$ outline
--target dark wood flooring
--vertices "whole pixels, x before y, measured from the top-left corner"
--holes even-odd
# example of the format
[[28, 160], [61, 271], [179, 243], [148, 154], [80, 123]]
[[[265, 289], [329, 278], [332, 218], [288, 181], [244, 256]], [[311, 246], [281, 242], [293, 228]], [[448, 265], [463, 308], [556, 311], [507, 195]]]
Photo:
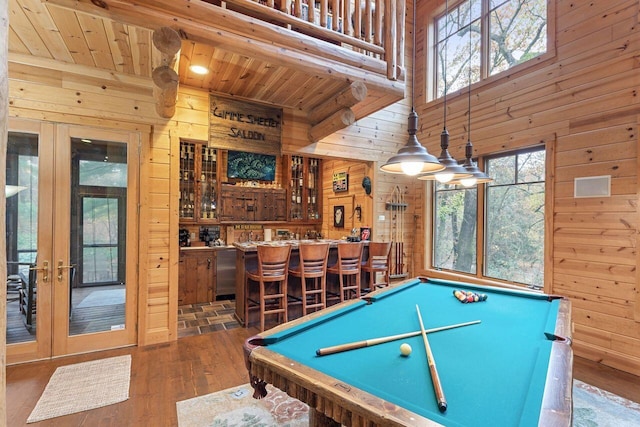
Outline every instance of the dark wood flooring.
[[[176, 342], [140, 348], [136, 347], [68, 357], [7, 367], [7, 426], [23, 426], [52, 374], [58, 366], [107, 357], [126, 354], [132, 354], [132, 373], [129, 400], [119, 404], [32, 424], [28, 426], [101, 426], [105, 427], [138, 426], [178, 426], [175, 402], [246, 383], [248, 379], [243, 360], [242, 344], [245, 339], [258, 332], [256, 328], [235, 328], [180, 339]], [[573, 377], [640, 403], [640, 378], [581, 358], [575, 358]]]

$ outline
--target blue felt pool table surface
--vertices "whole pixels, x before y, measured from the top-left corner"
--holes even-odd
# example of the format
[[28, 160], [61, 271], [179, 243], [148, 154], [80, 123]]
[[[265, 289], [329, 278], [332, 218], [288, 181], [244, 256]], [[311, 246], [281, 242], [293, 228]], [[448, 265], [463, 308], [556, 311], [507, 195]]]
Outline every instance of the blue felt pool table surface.
[[[374, 294], [369, 298], [332, 310], [325, 314], [264, 335], [267, 349], [349, 386], [354, 387], [434, 422], [449, 426], [536, 426], [539, 422], [551, 362], [552, 346], [558, 344], [557, 334], [561, 303], [566, 304], [566, 300], [550, 298], [544, 294], [474, 286], [464, 283], [430, 279], [425, 281], [415, 279]], [[323, 356], [316, 356], [316, 349], [332, 345], [421, 330], [415, 306], [419, 308], [426, 329], [479, 320], [478, 324], [431, 333], [428, 338], [448, 405], [446, 412], [439, 412], [428, 366], [424, 342], [421, 335], [359, 349]], [[463, 304], [453, 294], [453, 290], [466, 290], [487, 294], [488, 300]], [[408, 358], [400, 355], [399, 346], [406, 342], [413, 348]], [[562, 381], [571, 383], [571, 366]], [[570, 346], [566, 339], [561, 345]]]

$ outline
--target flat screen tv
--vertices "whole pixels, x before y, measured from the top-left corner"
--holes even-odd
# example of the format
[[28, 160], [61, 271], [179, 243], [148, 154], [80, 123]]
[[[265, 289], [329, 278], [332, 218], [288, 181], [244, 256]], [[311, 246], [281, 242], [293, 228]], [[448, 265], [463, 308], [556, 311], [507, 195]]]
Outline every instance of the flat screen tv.
[[227, 178], [266, 181], [274, 181], [276, 170], [276, 156], [264, 154], [235, 151], [229, 150], [227, 160]]

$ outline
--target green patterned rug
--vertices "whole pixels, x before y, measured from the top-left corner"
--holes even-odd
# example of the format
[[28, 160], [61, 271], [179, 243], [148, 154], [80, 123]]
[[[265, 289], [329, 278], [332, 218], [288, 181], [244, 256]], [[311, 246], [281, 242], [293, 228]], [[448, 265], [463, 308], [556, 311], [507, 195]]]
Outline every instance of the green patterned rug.
[[[299, 427], [308, 426], [308, 407], [269, 385], [267, 398], [259, 400], [253, 399], [251, 388], [248, 384], [176, 403], [179, 427]], [[575, 379], [573, 390], [574, 418], [573, 427], [640, 427], [640, 404], [628, 400], [579, 381]]]
[[309, 425], [308, 416], [308, 407], [296, 399], [292, 399], [285, 393], [269, 385], [267, 387], [268, 393], [266, 397], [259, 400], [252, 397], [253, 390], [249, 384], [240, 386], [178, 402], [177, 407], [178, 423], [179, 427], [264, 427], [268, 426], [305, 427]]
[[626, 399], [577, 380], [574, 380], [573, 395], [573, 412], [574, 416], [573, 427], [629, 427], [640, 426], [640, 404]]

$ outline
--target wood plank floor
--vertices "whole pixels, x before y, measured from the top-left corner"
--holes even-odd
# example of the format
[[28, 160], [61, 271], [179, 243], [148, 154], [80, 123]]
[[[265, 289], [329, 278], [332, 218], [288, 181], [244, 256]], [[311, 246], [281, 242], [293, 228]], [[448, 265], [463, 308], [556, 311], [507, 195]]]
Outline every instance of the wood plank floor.
[[[141, 348], [134, 347], [13, 366], [7, 368], [7, 426], [23, 426], [52, 374], [58, 366], [106, 357], [127, 354], [132, 354], [132, 374], [129, 400], [112, 406], [32, 424], [28, 426], [101, 426], [105, 427], [138, 426], [177, 426], [175, 402], [246, 383], [248, 379], [243, 360], [242, 344], [245, 339], [258, 332], [256, 328], [236, 328], [200, 335], [186, 337], [172, 343]], [[581, 358], [575, 358], [573, 377], [640, 403], [640, 378]]]

